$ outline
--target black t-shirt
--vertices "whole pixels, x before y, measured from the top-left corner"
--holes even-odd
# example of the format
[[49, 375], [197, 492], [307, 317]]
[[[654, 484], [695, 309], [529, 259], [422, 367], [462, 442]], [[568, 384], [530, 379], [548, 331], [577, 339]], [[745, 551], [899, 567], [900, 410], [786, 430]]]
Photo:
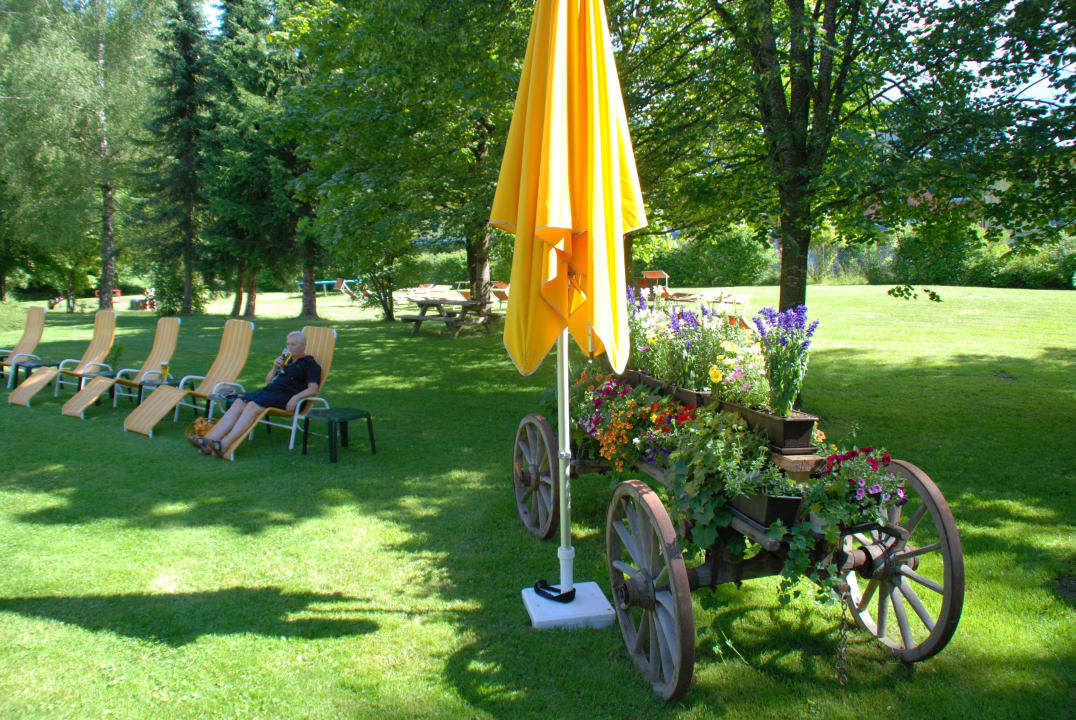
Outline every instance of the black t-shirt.
[[267, 387], [268, 390], [283, 392], [293, 395], [307, 389], [309, 383], [320, 383], [321, 373], [321, 368], [311, 356], [306, 355], [285, 365]]

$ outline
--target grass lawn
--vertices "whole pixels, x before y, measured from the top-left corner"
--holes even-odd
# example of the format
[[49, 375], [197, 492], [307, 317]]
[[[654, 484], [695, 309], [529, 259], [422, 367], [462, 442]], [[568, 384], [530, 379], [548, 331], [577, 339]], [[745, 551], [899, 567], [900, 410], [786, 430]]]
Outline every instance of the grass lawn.
[[[309, 455], [287, 450], [286, 433], [259, 431], [231, 463], [203, 456], [186, 444], [182, 430], [192, 415], [162, 422], [154, 439], [121, 431], [127, 408], [91, 407], [84, 421], [60, 416], [61, 399], [42, 392], [30, 409], [0, 404], [0, 718], [777, 718], [1072, 718], [1076, 704], [1076, 292], [941, 288], [943, 304], [890, 299], [882, 286], [822, 286], [809, 288], [811, 313], [822, 321], [803, 398], [833, 439], [858, 424], [858, 437], [919, 465], [937, 481], [959, 521], [968, 589], [961, 623], [953, 642], [935, 659], [907, 668], [857, 630], [851, 633], [848, 687], [832, 678], [840, 610], [803, 601], [782, 609], [770, 578], [718, 589], [719, 611], [702, 611], [696, 598], [697, 660], [693, 685], [681, 702], [666, 705], [653, 695], [626, 654], [618, 629], [567, 632], [530, 630], [518, 592], [540, 577], [557, 578], [555, 542], [541, 543], [521, 529], [511, 492], [510, 457], [516, 426], [553, 380], [553, 357], [531, 378], [517, 375], [496, 332], [450, 339], [445, 328], [429, 327], [413, 339], [403, 324], [386, 325], [337, 294], [319, 298], [321, 313], [340, 333], [326, 395], [334, 406], [366, 408], [374, 414], [378, 453], [371, 456], [361, 422], [336, 466], [328, 463], [325, 439], [313, 438]], [[603, 554], [608, 479], [590, 474], [573, 483], [576, 577], [609, 586]], [[257, 386], [295, 321], [297, 295], [263, 295], [244, 383]], [[184, 317], [172, 373], [203, 373], [215, 355], [229, 302], [223, 301], [206, 317]], [[52, 360], [81, 355], [90, 334], [92, 315], [51, 312], [39, 353]], [[154, 316], [121, 310], [117, 333], [122, 367], [141, 363], [153, 338]], [[755, 307], [776, 302], [776, 288], [743, 288]], [[12, 347], [22, 328], [0, 330], [0, 347]]]

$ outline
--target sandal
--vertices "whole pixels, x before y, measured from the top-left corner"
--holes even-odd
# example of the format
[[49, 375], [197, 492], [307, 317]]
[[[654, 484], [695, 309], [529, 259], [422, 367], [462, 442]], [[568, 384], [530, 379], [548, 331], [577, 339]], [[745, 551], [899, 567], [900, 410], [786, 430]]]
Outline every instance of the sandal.
[[221, 450], [220, 440], [213, 440], [206, 438], [199, 438], [198, 448], [204, 453], [208, 455], [220, 456]]

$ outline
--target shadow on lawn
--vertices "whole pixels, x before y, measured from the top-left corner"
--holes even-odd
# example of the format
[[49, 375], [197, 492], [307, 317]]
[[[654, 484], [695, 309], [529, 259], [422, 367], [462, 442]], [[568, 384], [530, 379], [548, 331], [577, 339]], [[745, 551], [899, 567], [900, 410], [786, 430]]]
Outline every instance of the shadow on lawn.
[[253, 633], [273, 638], [294, 637], [309, 639], [333, 638], [372, 633], [379, 627], [374, 621], [355, 617], [360, 612], [370, 611], [368, 605], [358, 608], [359, 599], [346, 597], [338, 593], [290, 593], [274, 587], [254, 588], [234, 587], [214, 591], [159, 594], [135, 594], [91, 596], [0, 598], [0, 612], [11, 612], [30, 617], [46, 618], [80, 626], [92, 632], [103, 631], [178, 647], [192, 642], [203, 636]]

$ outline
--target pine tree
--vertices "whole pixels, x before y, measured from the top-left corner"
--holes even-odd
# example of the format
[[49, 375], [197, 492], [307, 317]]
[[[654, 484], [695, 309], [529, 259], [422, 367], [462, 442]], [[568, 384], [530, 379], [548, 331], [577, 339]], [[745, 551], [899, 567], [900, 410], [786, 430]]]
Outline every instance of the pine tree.
[[280, 51], [266, 43], [277, 13], [266, 0], [223, 0], [220, 32], [212, 41], [211, 75], [213, 127], [207, 138], [207, 153], [202, 175], [202, 190], [213, 219], [208, 229], [219, 275], [226, 277], [234, 274], [236, 291], [233, 313], [239, 313], [242, 290], [247, 290], [246, 316], [253, 317], [258, 275], [266, 273], [279, 278], [293, 275], [302, 249], [295, 239], [300, 210], [291, 190], [297, 163], [291, 146], [274, 130], [280, 107], [280, 91], [290, 83], [294, 56]]
[[[208, 65], [207, 40], [200, 2], [196, 0], [176, 0], [161, 37], [162, 46], [155, 56], [157, 70], [153, 116], [148, 126], [156, 156], [152, 168], [146, 174], [150, 205], [159, 229], [153, 243], [157, 252], [158, 284], [169, 285], [168, 278], [175, 279], [177, 262], [182, 268], [182, 299], [178, 312], [191, 314], [197, 307], [194, 275], [201, 249], [199, 241], [200, 220], [204, 210], [199, 187], [199, 172], [203, 159], [205, 136], [209, 128], [207, 84]], [[158, 296], [167, 301], [167, 294], [158, 289]]]

